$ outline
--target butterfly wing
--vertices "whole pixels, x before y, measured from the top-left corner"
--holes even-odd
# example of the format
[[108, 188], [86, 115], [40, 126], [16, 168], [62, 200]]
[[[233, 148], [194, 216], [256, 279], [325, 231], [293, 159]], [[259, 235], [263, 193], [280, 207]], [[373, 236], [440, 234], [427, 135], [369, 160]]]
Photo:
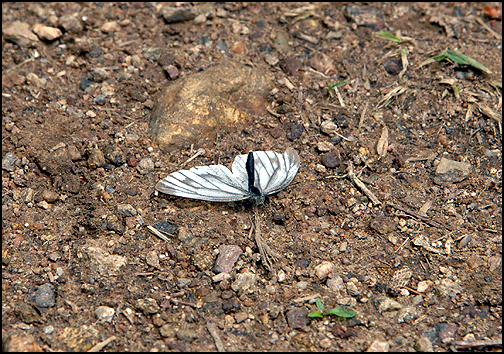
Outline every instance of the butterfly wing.
[[[171, 195], [202, 200], [222, 202], [243, 200], [250, 197], [247, 184], [247, 176], [246, 171], [239, 168], [232, 173], [227, 167], [220, 165], [211, 165], [194, 167], [188, 170], [182, 170], [173, 173], [157, 183], [156, 188], [159, 191]], [[235, 165], [236, 161], [233, 165], [233, 170]]]
[[255, 183], [263, 195], [273, 194], [283, 189], [290, 184], [298, 172], [300, 161], [298, 153], [294, 149], [288, 148], [284, 154], [280, 154], [272, 151], [262, 151], [254, 152], [254, 163]]

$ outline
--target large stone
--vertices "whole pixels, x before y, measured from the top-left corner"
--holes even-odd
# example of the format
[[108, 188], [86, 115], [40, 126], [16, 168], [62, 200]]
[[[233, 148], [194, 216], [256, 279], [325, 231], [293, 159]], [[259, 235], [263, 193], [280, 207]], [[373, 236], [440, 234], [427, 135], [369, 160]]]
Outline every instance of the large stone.
[[150, 120], [150, 131], [154, 136], [154, 141], [162, 148], [170, 148], [174, 146], [188, 147], [194, 143], [199, 145], [206, 140], [214, 141], [218, 133], [230, 132], [244, 126], [249, 116], [258, 116], [266, 113], [266, 96], [273, 86], [271, 74], [256, 67], [251, 67], [230, 61], [210, 68], [205, 71], [188, 76], [169, 84], [159, 95]]

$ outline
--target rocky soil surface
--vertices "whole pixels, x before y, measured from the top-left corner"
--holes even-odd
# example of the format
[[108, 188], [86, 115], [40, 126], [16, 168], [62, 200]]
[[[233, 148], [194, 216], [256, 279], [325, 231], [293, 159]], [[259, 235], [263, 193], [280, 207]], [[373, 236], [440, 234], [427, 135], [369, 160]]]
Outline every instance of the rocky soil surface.
[[[161, 350], [194, 351], [397, 351], [494, 350], [502, 345], [502, 11], [501, 3], [313, 3], [2, 3], [2, 333], [4, 351], [157, 351]], [[282, 153], [290, 147], [298, 151], [302, 165], [293, 183], [258, 207], [256, 215], [265, 243], [280, 256], [269, 272], [253, 237], [253, 209], [248, 202], [215, 203], [167, 196], [155, 191], [155, 184], [170, 173], [185, 168], [218, 163], [229, 167], [236, 156], [252, 150], [271, 150]], [[325, 305], [318, 318], [311, 314]], [[325, 313], [334, 308], [339, 316]]]

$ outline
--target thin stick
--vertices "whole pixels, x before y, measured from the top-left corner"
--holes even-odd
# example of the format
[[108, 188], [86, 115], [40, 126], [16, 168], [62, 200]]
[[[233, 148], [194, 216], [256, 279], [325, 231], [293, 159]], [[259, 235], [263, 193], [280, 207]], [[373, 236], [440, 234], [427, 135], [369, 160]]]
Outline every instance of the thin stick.
[[[159, 238], [165, 241], [165, 242], [169, 242], [169, 240], [163, 233], [152, 226], [150, 225], [148, 225], [147, 228], [149, 231]], [[173, 235], [168, 234], [168, 235], [173, 236]]]
[[111, 337], [100, 343], [99, 343], [87, 351], [90, 352], [97, 352], [104, 348], [107, 345], [114, 340], [118, 339], [117, 338], [116, 336], [111, 336]]
[[365, 185], [354, 173], [353, 166], [352, 162], [351, 164], [350, 162], [347, 175], [350, 180], [366, 194], [373, 203], [374, 205], [378, 205], [382, 203], [378, 200], [378, 199]]
[[411, 216], [413, 216], [430, 225], [439, 228], [444, 228], [449, 230], [452, 231], [453, 229], [450, 225], [442, 224], [433, 220], [428, 217], [412, 211], [395, 204], [391, 203], [387, 203], [386, 205], [392, 207], [405, 213]]
[[345, 104], [341, 95], [337, 87], [333, 87], [335, 88], [333, 89], [336, 93], [338, 99], [341, 106], [341, 107], [345, 107]]
[[217, 331], [215, 324], [208, 322], [207, 324], [207, 328], [213, 339], [218, 352], [224, 352], [226, 351], [219, 334]]
[[483, 20], [476, 16], [475, 18], [477, 22], [489, 32], [496, 38], [500, 40], [501, 38], [501, 36], [496, 32], [489, 27]]
[[178, 305], [188, 306], [192, 307], [196, 309], [200, 309], [201, 307], [201, 305], [185, 301], [181, 300], [176, 300], [172, 298], [169, 298], [169, 299], [173, 304]]
[[181, 165], [182, 167], [189, 163], [189, 162], [193, 160], [197, 157], [205, 153], [205, 149], [201, 148], [199, 148], [195, 154], [183, 163]]
[[457, 349], [465, 349], [477, 347], [494, 346], [502, 346], [502, 340], [479, 340], [475, 341], [455, 341], [454, 344], [454, 348]]

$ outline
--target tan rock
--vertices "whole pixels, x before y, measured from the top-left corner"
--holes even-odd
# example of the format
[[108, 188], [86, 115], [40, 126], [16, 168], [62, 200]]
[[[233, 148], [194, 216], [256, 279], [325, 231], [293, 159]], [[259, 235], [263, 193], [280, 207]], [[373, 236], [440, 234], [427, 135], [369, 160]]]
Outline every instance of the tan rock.
[[229, 61], [223, 64], [212, 67], [203, 72], [190, 75], [168, 85], [157, 98], [157, 103], [151, 116], [150, 127], [150, 132], [155, 135], [154, 140], [162, 149], [175, 146], [187, 146], [207, 140], [213, 141], [216, 137], [217, 133], [230, 132], [240, 127], [244, 127], [248, 117], [266, 114], [266, 97], [272, 86], [272, 81], [267, 73], [259, 69]]

